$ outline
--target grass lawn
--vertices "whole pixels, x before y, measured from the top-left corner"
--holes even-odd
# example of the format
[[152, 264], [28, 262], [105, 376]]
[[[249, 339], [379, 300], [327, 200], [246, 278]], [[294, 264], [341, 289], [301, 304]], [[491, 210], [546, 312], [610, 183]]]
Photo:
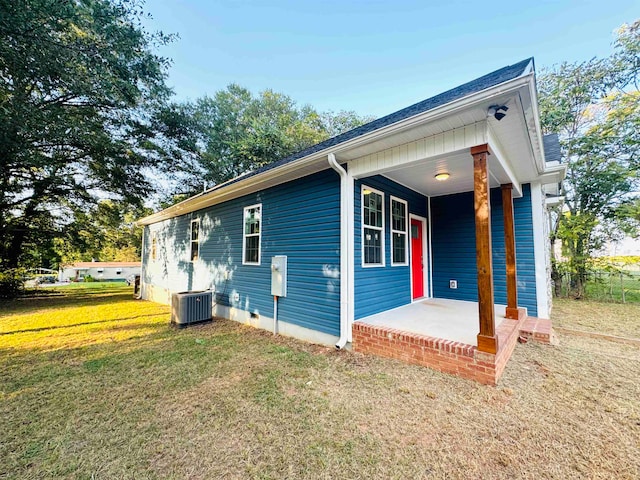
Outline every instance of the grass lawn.
[[[476, 478], [638, 478], [640, 474], [640, 347], [561, 335], [561, 346], [519, 345], [498, 387], [488, 387], [416, 366], [302, 343], [226, 321], [180, 330], [168, 326], [168, 307], [131, 299], [131, 289], [116, 285], [105, 288], [62, 289], [63, 295], [0, 303], [0, 478], [191, 478], [195, 479]], [[623, 312], [606, 305], [602, 315], [616, 316]]]
[[560, 298], [554, 299], [553, 316], [554, 325], [574, 329], [640, 339], [640, 304], [605, 303], [588, 300], [579, 300]]

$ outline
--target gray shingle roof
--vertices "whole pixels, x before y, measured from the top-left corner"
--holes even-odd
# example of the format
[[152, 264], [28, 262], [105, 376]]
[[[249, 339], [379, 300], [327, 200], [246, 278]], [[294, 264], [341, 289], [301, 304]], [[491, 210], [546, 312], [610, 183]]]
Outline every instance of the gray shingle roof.
[[220, 188], [254, 176], [277, 167], [290, 163], [312, 154], [356, 138], [411, 117], [428, 111], [462, 98], [498, 85], [521, 76], [534, 58], [529, 58], [515, 64], [507, 66], [440, 94], [422, 101], [393, 113], [370, 122], [322, 142], [277, 161], [273, 162], [258, 169], [216, 186], [204, 193], [205, 194]]
[[561, 151], [558, 134], [548, 134], [543, 136], [543, 144], [545, 155], [545, 162], [552, 162], [554, 161], [561, 162]]

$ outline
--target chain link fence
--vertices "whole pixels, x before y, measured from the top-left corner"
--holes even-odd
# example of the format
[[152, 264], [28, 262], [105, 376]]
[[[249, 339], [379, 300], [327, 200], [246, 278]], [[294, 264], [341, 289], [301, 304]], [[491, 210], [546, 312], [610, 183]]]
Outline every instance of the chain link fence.
[[[619, 271], [597, 270], [589, 273], [585, 288], [584, 296], [588, 299], [599, 301], [617, 302], [626, 303], [640, 303], [640, 271]], [[571, 276], [567, 272], [560, 277], [560, 289], [555, 292], [560, 294], [561, 297], [570, 297], [572, 293]]]

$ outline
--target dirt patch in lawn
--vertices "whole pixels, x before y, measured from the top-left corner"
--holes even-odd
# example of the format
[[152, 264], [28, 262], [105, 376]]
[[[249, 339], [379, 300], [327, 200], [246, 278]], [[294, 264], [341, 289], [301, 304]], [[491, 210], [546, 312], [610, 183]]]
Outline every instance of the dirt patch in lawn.
[[[123, 324], [144, 324], [144, 335], [119, 338], [117, 319], [101, 323], [99, 332], [91, 330], [81, 345], [80, 331], [70, 345], [64, 337], [65, 328], [54, 328], [43, 338], [19, 337], [2, 344], [12, 334], [0, 336], [0, 471], [0, 478], [225, 478], [236, 479], [303, 478], [315, 479], [354, 478], [638, 478], [640, 463], [636, 448], [640, 441], [640, 347], [562, 335], [560, 346], [518, 345], [497, 387], [488, 387], [420, 367], [286, 339], [226, 321], [179, 330], [168, 327], [168, 309], [150, 303], [130, 301]], [[12, 311], [11, 330], [28, 330], [30, 321], [19, 322]], [[152, 313], [151, 307], [165, 309], [162, 314]], [[79, 319], [68, 318], [79, 329]], [[0, 326], [9, 318], [0, 314]]]

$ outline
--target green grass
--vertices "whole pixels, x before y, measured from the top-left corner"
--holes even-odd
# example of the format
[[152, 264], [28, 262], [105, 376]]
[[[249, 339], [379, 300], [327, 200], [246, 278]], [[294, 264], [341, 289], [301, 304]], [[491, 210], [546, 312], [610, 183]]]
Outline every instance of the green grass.
[[585, 287], [585, 295], [590, 299], [603, 301], [620, 302], [633, 303], [640, 304], [640, 275], [636, 273], [620, 275], [613, 274], [609, 275], [608, 274], [596, 275], [588, 281]]
[[556, 326], [574, 329], [640, 339], [640, 304], [624, 304], [606, 303], [583, 299], [579, 300], [562, 298], [554, 298], [552, 319]]
[[227, 320], [181, 330], [169, 326], [169, 307], [132, 299], [130, 287], [90, 285], [59, 290], [59, 295], [0, 303], [0, 478], [229, 478], [248, 479], [305, 478], [636, 478], [640, 467], [637, 446], [640, 442], [640, 348], [561, 335], [561, 346], [519, 345], [498, 387], [488, 387], [423, 368], [281, 338]]

